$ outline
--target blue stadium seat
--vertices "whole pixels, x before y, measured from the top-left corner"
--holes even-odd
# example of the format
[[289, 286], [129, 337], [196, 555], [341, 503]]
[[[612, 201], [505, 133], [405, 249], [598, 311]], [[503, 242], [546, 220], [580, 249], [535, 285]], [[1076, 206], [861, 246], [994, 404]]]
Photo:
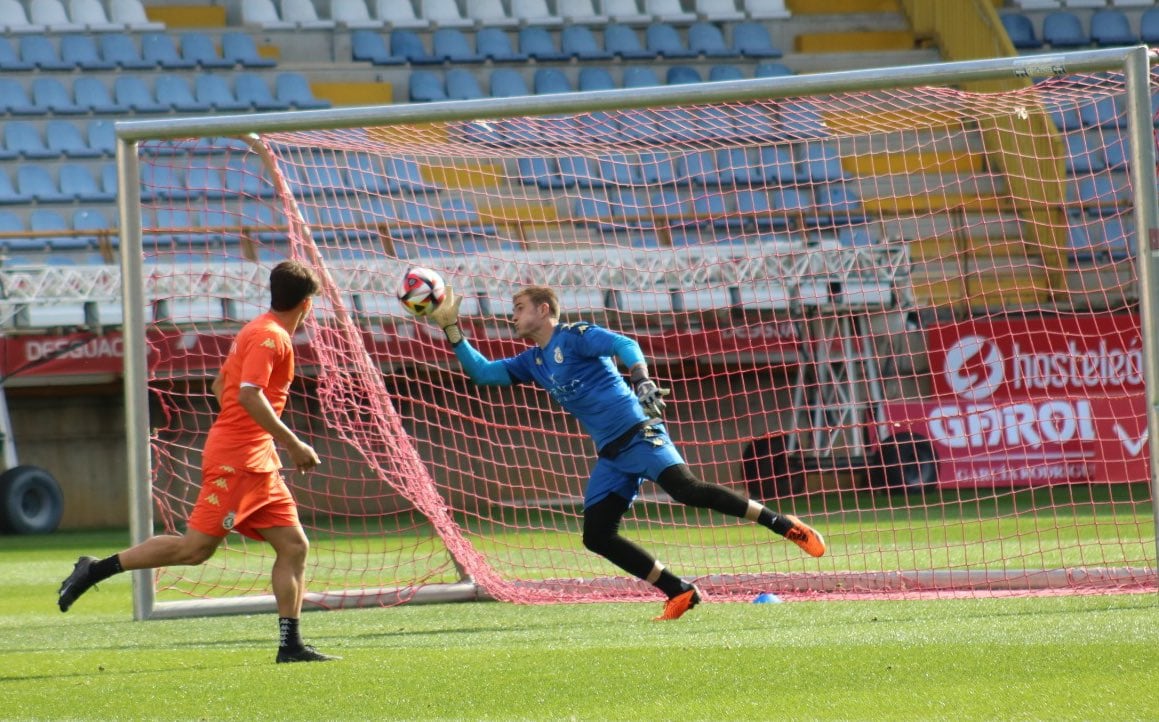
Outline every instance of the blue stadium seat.
[[715, 65], [710, 68], [708, 78], [708, 82], [728, 81], [739, 80], [746, 79], [743, 73], [737, 66], [728, 64], [722, 65]]
[[5, 36], [0, 36], [0, 72], [19, 71], [24, 71], [33, 69], [33, 65], [21, 59], [18, 51], [9, 38]]
[[1095, 142], [1090, 141], [1085, 133], [1075, 132], [1064, 136], [1067, 152], [1065, 163], [1068, 174], [1077, 175], [1100, 171], [1106, 168], [1105, 148]]
[[1104, 147], [1105, 158], [1108, 168], [1114, 170], [1122, 170], [1128, 168], [1130, 163], [1129, 144], [1128, 138], [1123, 135], [1107, 135]]
[[86, 113], [88, 109], [74, 101], [70, 88], [65, 86], [61, 81], [53, 77], [38, 77], [33, 80], [31, 90], [34, 104], [54, 114], [69, 115], [77, 115]]
[[16, 180], [15, 184], [17, 192], [28, 197], [38, 203], [72, 202], [74, 198], [61, 192], [56, 181], [44, 165], [22, 164], [16, 168]]
[[186, 31], [180, 34], [181, 56], [184, 60], [204, 70], [233, 68], [235, 64], [234, 60], [225, 58], [220, 54], [216, 44], [211, 37], [201, 31]]
[[1142, 42], [1151, 45], [1159, 44], [1159, 7], [1153, 7], [1146, 10], [1140, 18], [1140, 33]]
[[330, 195], [338, 190], [346, 187], [346, 179], [343, 169], [338, 166], [333, 156], [329, 154], [318, 153], [313, 156], [313, 162], [301, 166], [295, 165], [286, 167], [286, 178], [290, 189], [293, 193], [308, 198], [323, 195]]
[[690, 26], [688, 32], [688, 45], [691, 52], [706, 58], [727, 58], [736, 57], [739, 53], [734, 49], [726, 44], [723, 33], [717, 25], [709, 22], [698, 22]]
[[3, 131], [5, 149], [14, 157], [26, 159], [44, 159], [58, 157], [58, 153], [47, 146], [36, 123], [32, 121], [18, 120], [11, 120], [4, 124]]
[[162, 199], [177, 200], [184, 200], [190, 198], [190, 193], [181, 170], [171, 165], [144, 163], [140, 167], [141, 195], [143, 201], [150, 201]]
[[118, 192], [118, 176], [115, 163], [109, 162], [101, 165], [99, 172], [101, 184], [101, 188], [105, 191], [115, 194]]
[[223, 112], [246, 110], [251, 108], [250, 103], [237, 98], [225, 75], [211, 74], [200, 74], [195, 78], [194, 85], [195, 98], [200, 102], [208, 104], [215, 111]]
[[390, 43], [391, 52], [394, 56], [403, 58], [411, 64], [437, 64], [442, 62], [440, 58], [436, 57], [428, 51], [421, 37], [414, 31], [396, 28], [391, 32]]
[[98, 246], [101, 235], [112, 240], [116, 235], [109, 232], [116, 228], [116, 224], [111, 222], [102, 210], [93, 208], [82, 208], [74, 211], [72, 217], [72, 227], [74, 231], [89, 231], [91, 235], [78, 236], [77, 241], [92, 247]]
[[380, 157], [367, 154], [348, 154], [349, 166], [346, 173], [350, 187], [357, 192], [375, 195], [391, 195], [399, 192], [401, 186], [396, 179], [388, 177], [384, 171], [384, 165]]
[[610, 72], [605, 67], [584, 67], [580, 69], [578, 84], [578, 90], [583, 91], [608, 90], [617, 88]]
[[558, 158], [559, 171], [566, 187], [577, 186], [581, 188], [595, 188], [604, 186], [604, 182], [600, 175], [598, 162], [584, 156], [572, 155]]
[[[534, 185], [546, 189], [552, 189], [568, 187], [568, 182], [560, 173], [558, 161], [556, 158], [532, 157], [528, 158], [519, 158], [517, 162], [518, 176], [521, 183], [527, 185]], [[574, 179], [570, 179], [572, 184], [574, 184]]]
[[806, 190], [792, 186], [776, 188], [771, 192], [771, 196], [774, 209], [803, 222], [805, 214], [813, 212], [813, 203]]
[[474, 63], [483, 62], [485, 58], [472, 49], [465, 34], [457, 28], [437, 28], [433, 34], [432, 41], [432, 55], [442, 62], [459, 63]]
[[733, 48], [741, 55], [751, 58], [779, 58], [783, 55], [782, 51], [774, 46], [768, 31], [763, 24], [756, 22], [742, 22], [733, 27]]
[[614, 153], [598, 159], [599, 177], [607, 184], [619, 186], [637, 186], [643, 184], [642, 170], [634, 158], [622, 153]]
[[60, 49], [61, 59], [72, 67], [84, 70], [110, 70], [115, 68], [117, 64], [101, 57], [100, 51], [93, 36], [82, 34], [67, 34], [60, 37]]
[[675, 27], [666, 23], [653, 23], [645, 29], [645, 47], [656, 56], [668, 59], [680, 59], [696, 57], [696, 53], [690, 50], [684, 43]]
[[479, 55], [494, 62], [524, 62], [528, 60], [528, 56], [524, 53], [515, 50], [508, 34], [504, 29], [496, 27], [482, 27], [476, 34], [476, 50]]
[[537, 94], [544, 94], [565, 93], [572, 92], [572, 88], [565, 74], [561, 70], [553, 68], [539, 68], [534, 72], [533, 82], [534, 92]]
[[113, 88], [113, 95], [117, 103], [126, 106], [137, 113], [168, 113], [170, 109], [167, 104], [159, 103], [154, 97], [152, 92], [141, 77], [133, 75], [121, 75], [115, 78]]
[[716, 151], [716, 165], [718, 180], [721, 185], [746, 185], [763, 180], [763, 173], [759, 166], [750, 159], [745, 148], [729, 148]]
[[1048, 14], [1043, 20], [1042, 36], [1044, 41], [1050, 44], [1052, 48], [1071, 48], [1088, 46], [1091, 42], [1090, 37], [1084, 30], [1078, 17], [1068, 11], [1056, 11]]
[[742, 227], [745, 221], [738, 214], [730, 212], [724, 196], [716, 192], [695, 194], [692, 198], [692, 213], [696, 218], [699, 225], [710, 225], [717, 228]]
[[702, 186], [716, 186], [720, 184], [720, 176], [716, 166], [716, 157], [714, 151], [698, 151], [679, 158], [677, 162], [676, 179], [677, 183], [684, 183]]
[[370, 62], [377, 65], [394, 65], [406, 63], [406, 59], [394, 56], [389, 49], [386, 36], [376, 30], [364, 29], [356, 29], [351, 32], [351, 42], [352, 60], [359, 62]]
[[1131, 202], [1131, 190], [1126, 178], [1103, 172], [1079, 178], [1077, 182], [1077, 201], [1083, 212], [1091, 216], [1102, 216], [1120, 214]]
[[172, 74], [162, 74], [156, 76], [155, 81], [156, 98], [159, 103], [167, 105], [175, 111], [180, 112], [209, 112], [212, 108], [211, 104], [197, 99], [186, 77]]
[[158, 32], [147, 32], [140, 35], [141, 53], [143, 59], [162, 69], [171, 70], [190, 69], [196, 67], [196, 61], [186, 58], [182, 56], [173, 37], [166, 33]]
[[245, 71], [234, 74], [234, 81], [236, 97], [240, 101], [249, 103], [256, 111], [279, 111], [289, 109], [289, 104], [278, 100], [273, 94], [264, 77], [255, 73]]
[[222, 57], [231, 61], [235, 64], [248, 68], [266, 68], [275, 66], [277, 61], [262, 56], [258, 51], [252, 37], [249, 33], [240, 31], [229, 31], [221, 34]]
[[776, 62], [763, 62], [758, 64], [754, 70], [754, 78], [779, 77], [790, 76], [795, 74], [793, 70], [782, 63]]
[[39, 243], [48, 245], [53, 248], [67, 248], [76, 244], [67, 234], [72, 230], [64, 216], [55, 210], [45, 209], [35, 209], [29, 213], [29, 230], [36, 232], [59, 232], [60, 236], [51, 236], [39, 239]]
[[561, 31], [561, 52], [571, 58], [581, 61], [608, 60], [614, 58], [613, 54], [600, 46], [590, 28], [582, 25], [570, 25]]
[[572, 214], [577, 222], [603, 228], [613, 215], [613, 210], [607, 198], [585, 194], [575, 198], [572, 203]]
[[1038, 49], [1042, 47], [1042, 42], [1038, 39], [1032, 21], [1027, 16], [1020, 13], [1006, 13], [1000, 15], [1000, 20], [1015, 49]]
[[105, 61], [113, 63], [122, 70], [144, 70], [156, 68], [156, 63], [146, 60], [142, 57], [140, 49], [132, 37], [123, 33], [112, 33], [99, 36], [98, 43], [100, 48], [101, 58]]
[[555, 43], [550, 33], [546, 28], [534, 26], [521, 28], [519, 35], [519, 51], [540, 62], [551, 61], [564, 61], [569, 59], [568, 55], [556, 48]]
[[397, 183], [402, 191], [430, 193], [440, 190], [439, 186], [426, 180], [423, 175], [415, 159], [395, 156], [390, 159], [384, 170], [387, 178], [392, 182]]
[[668, 85], [697, 83], [704, 82], [699, 72], [693, 67], [681, 65], [677, 65], [668, 67], [666, 75], [666, 81]]
[[790, 146], [783, 144], [761, 147], [759, 165], [762, 171], [762, 182], [772, 185], [792, 184], [796, 179], [796, 168]]
[[769, 192], [763, 189], [755, 188], [745, 188], [739, 190], [736, 197], [737, 211], [741, 218], [740, 223], [752, 223], [758, 231], [783, 230], [789, 226], [788, 221], [784, 216], [773, 213], [773, 204], [769, 197]]
[[40, 70], [71, 70], [75, 67], [69, 62], [62, 60], [54, 42], [48, 36], [36, 34], [38, 35], [25, 35], [19, 39], [20, 57], [23, 62]]
[[834, 182], [818, 186], [815, 193], [816, 209], [823, 223], [842, 224], [864, 223], [866, 219], [864, 208], [860, 197], [850, 184], [841, 182]]
[[835, 147], [825, 143], [807, 143], [804, 148], [804, 154], [798, 156], [797, 181], [819, 183], [845, 179], [845, 174], [841, 164], [841, 159]]
[[83, 203], [101, 203], [116, 201], [116, 194], [103, 189], [98, 182], [87, 165], [72, 163], [61, 165], [59, 171], [59, 183], [61, 193]]
[[651, 66], [637, 66], [633, 65], [625, 68], [623, 72], [623, 87], [628, 88], [635, 88], [659, 86], [664, 84]]
[[185, 184], [193, 197], [211, 200], [219, 200], [230, 196], [225, 186], [222, 174], [217, 166], [198, 163], [191, 166], [186, 173]]
[[89, 122], [87, 130], [87, 144], [89, 148], [103, 156], [112, 156], [115, 152], [115, 131], [112, 121], [98, 119]]
[[1139, 35], [1132, 32], [1130, 22], [1123, 11], [1116, 9], [1103, 9], [1095, 11], [1090, 20], [1090, 31], [1091, 37], [1098, 46], [1118, 46], [1131, 45], [1139, 43]]
[[851, 225], [849, 226], [842, 226], [837, 229], [838, 242], [844, 247], [851, 248], [862, 248], [877, 245], [878, 240], [873, 231], [865, 225]]
[[653, 187], [663, 185], [674, 185], [676, 178], [675, 160], [668, 153], [642, 153], [639, 157], [639, 174], [643, 183]]
[[128, 106], [117, 101], [112, 97], [110, 89], [99, 77], [88, 75], [81, 75], [74, 80], [73, 89], [74, 96], [77, 105], [94, 114], [120, 114], [127, 113], [131, 110]]
[[644, 48], [635, 29], [623, 24], [614, 23], [607, 26], [604, 31], [604, 41], [606, 50], [622, 60], [653, 59], [657, 57], [656, 53]]
[[274, 189], [265, 176], [260, 162], [241, 156], [233, 156], [227, 160], [223, 181], [225, 188], [233, 193], [253, 198], [271, 198], [274, 194]]
[[332, 106], [330, 101], [315, 97], [308, 81], [302, 74], [295, 72], [284, 72], [277, 75], [274, 82], [274, 94], [277, 100], [289, 104], [292, 108], [303, 110], [328, 108]]
[[[14, 251], [43, 250], [47, 248], [47, 243], [37, 240], [17, 236], [9, 238], [0, 238], [0, 251], [7, 253]], [[0, 210], [0, 234], [22, 234], [27, 230], [21, 216], [12, 211]], [[0, 259], [5, 267], [21, 265], [31, 265], [30, 260], [13, 257]]]
[[1105, 96], [1094, 102], [1086, 104], [1079, 109], [1079, 115], [1082, 126], [1089, 128], [1127, 128], [1127, 117], [1125, 111], [1119, 107], [1115, 96]]
[[831, 136], [823, 120], [816, 102], [806, 101], [790, 101], [784, 104], [781, 109], [781, 130], [788, 136], [798, 140], [813, 138], [825, 138]]
[[521, 73], [513, 69], [505, 68], [500, 68], [493, 71], [490, 78], [490, 95], [494, 97], [515, 97], [531, 94]]
[[412, 71], [408, 79], [409, 99], [413, 102], [427, 102], [448, 100], [448, 97], [441, 77], [438, 72], [418, 69]]
[[485, 97], [483, 92], [473, 72], [463, 68], [450, 68], [446, 74], [446, 94], [449, 99], [456, 100], [467, 100]]

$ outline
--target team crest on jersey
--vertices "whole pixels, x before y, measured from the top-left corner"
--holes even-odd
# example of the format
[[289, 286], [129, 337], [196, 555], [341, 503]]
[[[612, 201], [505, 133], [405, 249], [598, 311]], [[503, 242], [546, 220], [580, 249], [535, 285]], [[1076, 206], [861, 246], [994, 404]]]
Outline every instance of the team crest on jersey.
[[557, 347], [554, 351], [553, 355], [553, 359], [555, 363], [559, 364], [563, 363], [564, 358], [561, 348]]
[[231, 511], [223, 518], [222, 523], [222, 527], [227, 531], [231, 531], [234, 526], [236, 517], [236, 513]]

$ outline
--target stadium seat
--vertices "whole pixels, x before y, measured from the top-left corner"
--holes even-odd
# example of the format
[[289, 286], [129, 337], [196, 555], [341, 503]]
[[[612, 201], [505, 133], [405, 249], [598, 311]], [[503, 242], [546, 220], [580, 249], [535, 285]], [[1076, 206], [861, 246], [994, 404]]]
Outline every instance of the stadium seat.
[[111, 232], [116, 228], [116, 224], [111, 222], [102, 210], [93, 208], [81, 208], [73, 212], [71, 225], [74, 231], [87, 231], [93, 234], [76, 237], [78, 241], [94, 248], [99, 244], [101, 235], [112, 240], [113, 235]]
[[448, 99], [455, 100], [467, 100], [485, 97], [476, 77], [471, 71], [461, 68], [450, 68], [446, 74], [446, 94]]
[[821, 223], [838, 225], [864, 223], [866, 219], [864, 208], [860, 197], [851, 184], [842, 182], [834, 182], [818, 186], [815, 193], [816, 209], [820, 219]]
[[642, 169], [634, 159], [623, 153], [613, 153], [598, 160], [598, 166], [599, 176], [605, 183], [620, 186], [638, 186], [643, 184]]
[[622, 60], [653, 59], [657, 57], [655, 53], [644, 48], [635, 29], [623, 24], [613, 23], [605, 27], [604, 38], [606, 50]]
[[106, 157], [115, 155], [115, 131], [112, 121], [98, 119], [89, 121], [86, 134], [88, 147], [94, 152]]
[[505, 10], [501, 0], [465, 0], [466, 17], [469, 18], [481, 28], [493, 28], [514, 27], [519, 25], [519, 20], [510, 16]]
[[551, 61], [565, 61], [569, 59], [568, 55], [557, 49], [551, 34], [545, 27], [524, 27], [519, 32], [519, 51], [540, 62]]
[[774, 210], [784, 214], [788, 218], [803, 224], [805, 215], [813, 212], [813, 203], [806, 190], [798, 187], [779, 187], [770, 193]]
[[713, 151], [698, 151], [679, 158], [676, 165], [676, 183], [681, 184], [689, 184], [703, 186], [718, 186], [720, 182], [720, 177], [716, 167], [716, 157]]
[[129, 108], [137, 113], [167, 113], [170, 109], [168, 105], [158, 102], [149, 88], [139, 76], [122, 75], [115, 78], [113, 88], [113, 96], [118, 103]]
[[1083, 212], [1091, 216], [1104, 216], [1122, 213], [1130, 204], [1132, 199], [1130, 186], [1126, 177], [1105, 172], [1100, 172], [1077, 179], [1077, 201]]
[[336, 24], [332, 19], [326, 19], [319, 16], [313, 0], [280, 0], [280, 14], [283, 21], [293, 24], [295, 28], [306, 29], [334, 29]]
[[647, 24], [652, 20], [651, 16], [641, 11], [637, 0], [600, 0], [599, 10], [602, 15], [606, 15], [611, 22], [632, 25]]
[[696, 56], [684, 43], [675, 27], [666, 23], [654, 23], [645, 28], [645, 45], [647, 49], [657, 56], [666, 59], [679, 59], [692, 58]]
[[569, 183], [574, 185], [574, 179], [564, 179], [559, 170], [558, 160], [554, 158], [531, 157], [533, 158], [520, 158], [517, 162], [518, 175], [520, 182], [526, 185], [535, 185], [544, 189], [555, 189], [568, 187]]
[[762, 175], [760, 181], [770, 185], [793, 184], [796, 180], [796, 167], [790, 146], [783, 144], [762, 147], [759, 152], [759, 166]]
[[501, 28], [487, 27], [479, 30], [476, 34], [476, 52], [484, 58], [496, 62], [524, 62], [528, 60], [528, 56], [524, 53], [515, 51], [507, 32]]
[[61, 192], [56, 182], [46, 167], [42, 165], [22, 164], [16, 168], [16, 188], [18, 193], [26, 196], [37, 203], [49, 203], [72, 202], [74, 198]]
[[109, 162], [101, 165], [99, 171], [101, 184], [101, 188], [106, 191], [116, 194], [118, 191], [118, 178], [117, 169], [115, 163]]
[[1130, 163], [1129, 146], [1128, 138], [1123, 135], [1116, 135], [1112, 136], [1108, 134], [1104, 147], [1105, 157], [1108, 169], [1115, 170], [1122, 170], [1128, 168]]
[[241, 20], [244, 25], [251, 25], [267, 30], [289, 30], [294, 28], [294, 23], [285, 21], [281, 17], [273, 0], [241, 0]]
[[746, 19], [745, 12], [737, 9], [735, 0], [695, 0], [695, 11], [700, 19], [710, 22], [720, 22], [729, 23], [741, 21]]
[[1090, 34], [1096, 44], [1102, 46], [1117, 46], [1130, 45], [1139, 43], [1139, 35], [1132, 32], [1130, 22], [1123, 11], [1115, 9], [1103, 9], [1095, 12], [1090, 19]]
[[110, 70], [116, 67], [115, 63], [101, 57], [100, 51], [93, 36], [86, 34], [65, 34], [60, 39], [60, 52], [62, 61], [71, 67], [87, 71], [100, 70]]
[[653, 187], [658, 186], [667, 186], [675, 184], [676, 174], [675, 161], [669, 153], [658, 152], [654, 153], [642, 153], [639, 157], [639, 175], [643, 183]]
[[259, 111], [279, 111], [289, 109], [289, 104], [278, 100], [273, 94], [267, 82], [263, 76], [249, 72], [238, 72], [234, 76], [235, 95], [240, 102], [248, 102], [253, 109]]
[[12, 120], [3, 124], [4, 147], [10, 158], [33, 159], [45, 159], [58, 157], [58, 153], [47, 146], [36, 123], [32, 121], [18, 120]]
[[467, 28], [474, 26], [474, 21], [461, 15], [457, 2], [453, 0], [420, 0], [420, 15], [438, 27], [450, 27]]
[[533, 79], [533, 86], [535, 94], [569, 93], [573, 90], [565, 74], [561, 70], [553, 68], [540, 68], [535, 71]]
[[688, 66], [678, 65], [669, 67], [666, 74], [666, 81], [668, 85], [686, 84], [703, 82], [703, 79], [695, 68]]
[[141, 52], [133, 38], [123, 33], [113, 33], [100, 36], [98, 42], [102, 60], [113, 63], [122, 70], [140, 70], [153, 69], [157, 63], [143, 59]]
[[513, 69], [500, 68], [493, 71], [490, 78], [490, 95], [494, 97], [515, 97], [531, 94], [521, 73]]
[[248, 68], [260, 68], [273, 67], [277, 64], [275, 60], [261, 56], [251, 35], [245, 32], [235, 31], [228, 31], [221, 34], [222, 57], [231, 61], [235, 64]]
[[1152, 7], [1144, 12], [1140, 19], [1140, 33], [1142, 42], [1151, 45], [1159, 44], [1159, 7]]
[[510, 0], [511, 16], [516, 19], [524, 26], [555, 27], [562, 25], [562, 18], [554, 14], [549, 10], [546, 0]]
[[42, 33], [48, 31], [44, 26], [30, 22], [23, 4], [18, 0], [0, 0], [0, 30], [6, 33]]
[[429, 28], [431, 24], [430, 20], [418, 16], [410, 0], [370, 0], [372, 12], [372, 16], [394, 29], [401, 29], [420, 30]]
[[0, 72], [16, 72], [29, 70], [33, 69], [33, 65], [21, 59], [17, 48], [7, 36], [0, 35]]
[[229, 84], [225, 75], [209, 74], [199, 74], [194, 81], [194, 94], [197, 101], [210, 105], [213, 110], [219, 112], [228, 112], [246, 110], [251, 108], [250, 103], [238, 99]]
[[71, 70], [75, 67], [72, 63], [65, 61], [61, 58], [54, 42], [47, 35], [25, 35], [19, 39], [20, 58], [26, 64], [40, 70]]
[[411, 64], [436, 64], [441, 63], [441, 59], [435, 57], [428, 51], [422, 38], [414, 31], [402, 29], [394, 29], [390, 37], [390, 46], [391, 52], [394, 56], [403, 58]]
[[777, 62], [763, 62], [758, 64], [754, 70], [754, 78], [779, 77], [790, 76], [795, 74], [793, 70], [784, 64]]
[[110, 21], [124, 26], [131, 31], [163, 31], [165, 27], [164, 23], [157, 22], [149, 20], [141, 0], [109, 0], [108, 4]]
[[373, 18], [365, 0], [332, 0], [330, 4], [330, 16], [337, 28], [350, 29], [380, 29], [385, 25], [381, 19]]
[[140, 35], [141, 55], [143, 60], [154, 66], [167, 70], [189, 69], [196, 66], [195, 61], [182, 57], [173, 38], [167, 34], [159, 32], [147, 32]]
[[1027, 16], [1020, 13], [1007, 13], [1000, 15], [1000, 19], [1015, 49], [1038, 49], [1042, 47], [1042, 43], [1037, 37], [1033, 23]]
[[736, 222], [729, 225], [742, 225], [752, 224], [758, 231], [783, 230], [789, 226], [788, 219], [782, 215], [773, 213], [773, 203], [770, 199], [768, 191], [760, 188], [743, 188], [738, 191], [736, 197], [737, 212], [740, 217]]
[[75, 23], [69, 19], [67, 12], [60, 0], [29, 0], [28, 7], [28, 16], [31, 23], [45, 27], [49, 33], [80, 32], [87, 30], [83, 23]]
[[68, 235], [72, 229], [63, 215], [56, 210], [46, 209], [35, 209], [29, 213], [28, 230], [39, 233], [59, 233], [60, 235], [41, 237], [38, 242], [47, 245], [50, 249], [59, 250], [79, 247], [79, 243]]
[[733, 47], [741, 55], [752, 58], [779, 58], [783, 55], [782, 51], [773, 46], [768, 30], [763, 24], [752, 22], [743, 22], [733, 27]]
[[784, 19], [790, 17], [791, 14], [786, 7], [785, 0], [742, 0], [742, 7], [751, 20]]
[[456, 28], [438, 28], [432, 35], [432, 55], [442, 62], [459, 63], [475, 63], [482, 62], [486, 59], [472, 49], [464, 33]]
[[330, 101], [316, 97], [307, 79], [302, 74], [295, 72], [283, 72], [276, 76], [274, 82], [274, 96], [280, 102], [289, 104], [293, 108], [301, 110], [320, 109], [332, 107]]
[[1083, 105], [1079, 110], [1079, 116], [1082, 126], [1089, 128], [1127, 128], [1127, 117], [1125, 111], [1119, 107], [1116, 98], [1112, 96], [1105, 96], [1096, 101]]
[[71, 21], [76, 24], [84, 27], [86, 31], [93, 32], [122, 31], [126, 29], [125, 24], [112, 22], [108, 16], [100, 0], [68, 0], [68, 14]]
[[651, 16], [656, 21], [662, 23], [688, 24], [697, 21], [696, 13], [685, 11], [680, 0], [643, 0], [643, 12]]
[[737, 52], [725, 43], [724, 36], [719, 27], [714, 24], [706, 22], [698, 22], [689, 27], [688, 41], [689, 49], [694, 54], [708, 58], [729, 58], [737, 56]]
[[578, 90], [583, 91], [608, 90], [617, 88], [610, 71], [603, 67], [584, 67], [580, 69], [578, 83]]
[[739, 80], [746, 79], [743, 73], [737, 66], [726, 64], [724, 65], [715, 65], [710, 68], [708, 76], [708, 82], [714, 82]]
[[567, 56], [581, 61], [608, 60], [614, 58], [613, 54], [601, 47], [591, 30], [587, 27], [579, 25], [564, 27], [561, 33], [561, 52]]
[[189, 63], [204, 70], [231, 68], [235, 65], [233, 60], [222, 57], [213, 39], [203, 32], [195, 31], [186, 31], [181, 34], [181, 57]]
[[376, 65], [398, 65], [407, 63], [405, 58], [393, 55], [389, 49], [386, 36], [374, 30], [364, 29], [356, 29], [351, 34], [352, 61], [368, 61]]
[[821, 183], [832, 181], [843, 180], [845, 176], [840, 157], [835, 147], [825, 143], [814, 143], [805, 144], [803, 154], [798, 155], [797, 177], [798, 182]]
[[230, 196], [229, 192], [225, 186], [222, 174], [218, 167], [201, 163], [189, 167], [186, 175], [185, 184], [189, 190], [191, 197], [213, 200], [219, 200]]
[[23, 84], [17, 80], [5, 77], [0, 77], [0, 108], [5, 113], [11, 115], [43, 115], [48, 110], [33, 102]]
[[873, 231], [868, 226], [861, 224], [856, 225], [842, 226], [837, 229], [837, 237], [838, 241], [843, 247], [850, 248], [863, 248], [877, 245], [878, 239]]
[[628, 88], [635, 88], [659, 86], [663, 84], [656, 72], [651, 66], [627, 66], [623, 72], [623, 87]]
[[781, 111], [781, 125], [783, 132], [798, 139], [817, 138], [825, 138], [830, 136], [816, 103], [811, 101], [790, 101], [783, 105]]
[[1066, 170], [1069, 174], [1076, 175], [1100, 171], [1106, 168], [1105, 150], [1099, 144], [1090, 142], [1086, 134], [1082, 132], [1074, 132], [1064, 135], [1067, 152], [1065, 163]]
[[73, 93], [77, 105], [94, 114], [115, 114], [128, 113], [132, 108], [117, 101], [113, 98], [109, 87], [98, 77], [87, 75], [82, 75], [75, 80], [73, 86]]
[[54, 77], [37, 77], [32, 81], [31, 93], [34, 104], [53, 114], [72, 115], [86, 114], [87, 108], [76, 103], [73, 98], [71, 89]]
[[608, 16], [600, 13], [592, 0], [556, 0], [556, 14], [559, 15], [565, 26], [575, 25], [594, 26], [607, 24], [610, 20]]
[[59, 170], [60, 190], [62, 194], [83, 203], [103, 203], [116, 201], [116, 194], [101, 188], [89, 167], [85, 165], [71, 163], [62, 165]]
[[1075, 14], [1065, 11], [1057, 11], [1048, 14], [1043, 20], [1042, 31], [1043, 40], [1054, 48], [1071, 48], [1088, 46], [1091, 42], [1090, 37], [1083, 29], [1081, 22]]
[[211, 104], [196, 98], [188, 80], [184, 76], [168, 74], [160, 74], [155, 77], [155, 90], [156, 98], [159, 103], [167, 105], [175, 111], [186, 113], [192, 112], [196, 113], [209, 112], [212, 108]]
[[408, 91], [409, 99], [413, 102], [427, 102], [448, 100], [448, 96], [439, 73], [422, 69], [412, 71], [408, 80]]

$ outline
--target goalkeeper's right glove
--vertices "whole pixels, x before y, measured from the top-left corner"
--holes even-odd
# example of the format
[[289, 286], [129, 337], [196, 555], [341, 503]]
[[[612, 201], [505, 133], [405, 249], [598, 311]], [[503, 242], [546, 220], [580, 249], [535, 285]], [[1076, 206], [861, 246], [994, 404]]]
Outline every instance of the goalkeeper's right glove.
[[459, 310], [461, 299], [449, 284], [446, 288], [446, 295], [442, 302], [429, 314], [431, 320], [442, 328], [449, 343], [455, 345], [461, 342], [463, 338], [459, 323]]

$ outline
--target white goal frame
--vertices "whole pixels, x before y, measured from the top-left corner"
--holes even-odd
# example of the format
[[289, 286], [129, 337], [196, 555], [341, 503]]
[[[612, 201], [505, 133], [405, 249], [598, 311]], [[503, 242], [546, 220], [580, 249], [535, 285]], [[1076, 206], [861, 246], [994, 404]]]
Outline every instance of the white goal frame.
[[[126, 409], [126, 444], [132, 542], [139, 542], [154, 534], [145, 328], [152, 297], [143, 262], [138, 142], [195, 137], [245, 137], [252, 133], [388, 126], [420, 123], [501, 118], [812, 96], [841, 92], [924, 86], [946, 86], [979, 81], [1110, 71], [1125, 73], [1136, 235], [1140, 242], [1137, 254], [1148, 428], [1159, 428], [1159, 354], [1155, 353], [1159, 330], [1159, 202], [1157, 198], [1149, 80], [1150, 66], [1157, 56], [1144, 46], [1060, 53], [699, 84], [467, 101], [220, 116], [121, 121], [115, 124], [121, 259], [121, 292], [124, 338], [124, 389]], [[134, 619], [273, 610], [273, 597], [157, 603], [152, 569], [133, 572]], [[423, 588], [411, 601], [439, 601], [480, 598], [481, 591], [470, 579], [460, 583]], [[1159, 434], [1149, 434], [1152, 500], [1159, 499]], [[307, 606], [359, 606], [359, 599], [307, 599]], [[381, 604], [385, 590], [370, 590], [366, 604]], [[1156, 503], [1156, 553], [1159, 557], [1159, 507]], [[1049, 574], [1059, 570], [1044, 570], [1044, 584], [1052, 586]], [[76, 269], [55, 271], [46, 268], [46, 273], [78, 273]], [[116, 296], [113, 282], [104, 295]], [[83, 301], [108, 301], [90, 296]]]

